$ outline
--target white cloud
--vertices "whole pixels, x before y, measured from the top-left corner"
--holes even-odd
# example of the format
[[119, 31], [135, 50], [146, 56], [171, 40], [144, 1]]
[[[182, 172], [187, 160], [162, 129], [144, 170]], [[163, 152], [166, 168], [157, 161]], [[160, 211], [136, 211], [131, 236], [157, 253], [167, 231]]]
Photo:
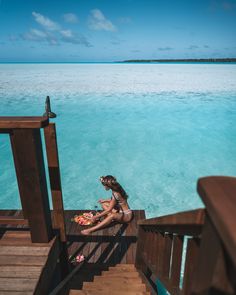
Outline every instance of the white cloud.
[[31, 29], [31, 30], [23, 35], [23, 37], [25, 40], [40, 41], [45, 41], [43, 40], [47, 39], [47, 34], [45, 32], [35, 29]]
[[68, 43], [76, 44], [80, 44], [85, 46], [88, 47], [92, 47], [92, 46], [89, 42], [85, 37], [81, 35], [75, 34], [70, 30], [62, 30], [60, 31], [61, 37], [61, 41]]
[[22, 39], [30, 41], [45, 42], [49, 43], [51, 45], [58, 45], [58, 41], [56, 37], [52, 35], [47, 32], [42, 31], [37, 29], [31, 29], [30, 31], [22, 35]]
[[54, 22], [48, 18], [38, 13], [35, 12], [31, 12], [34, 17], [36, 22], [40, 24], [42, 26], [42, 30], [35, 29], [31, 29], [27, 32], [21, 35], [21, 37], [23, 40], [39, 42], [46, 42], [50, 45], [59, 45], [62, 43], [67, 43], [83, 45], [87, 47], [92, 47], [92, 46], [85, 36], [75, 33], [68, 29], [62, 29], [60, 25]]
[[90, 14], [88, 22], [89, 28], [93, 30], [99, 30], [112, 31], [116, 31], [117, 29], [112, 23], [110, 20], [106, 19], [106, 18], [102, 12], [98, 9], [93, 9], [90, 13]]
[[51, 20], [47, 17], [46, 17], [41, 14], [34, 12], [32, 12], [32, 14], [34, 17], [36, 22], [40, 24], [40, 25], [44, 27], [44, 29], [51, 31], [56, 31], [60, 29], [60, 26], [55, 22]]
[[64, 30], [60, 31], [60, 32], [63, 37], [73, 37], [73, 35], [71, 31], [72, 30]]
[[75, 23], [73, 24], [78, 23], [78, 19], [76, 15], [72, 13], [67, 13], [63, 15], [64, 21], [68, 23]]

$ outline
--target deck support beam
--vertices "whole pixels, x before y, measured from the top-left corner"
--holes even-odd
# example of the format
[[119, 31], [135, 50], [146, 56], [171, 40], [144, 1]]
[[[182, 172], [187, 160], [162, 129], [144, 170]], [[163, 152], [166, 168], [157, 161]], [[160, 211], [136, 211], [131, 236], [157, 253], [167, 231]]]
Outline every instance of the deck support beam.
[[41, 137], [39, 129], [14, 129], [12, 133], [10, 134], [12, 150], [14, 159], [17, 178], [24, 217], [28, 219], [29, 224], [31, 231], [31, 236], [32, 242], [44, 243], [49, 242], [52, 237], [52, 228], [49, 203], [43, 155]]

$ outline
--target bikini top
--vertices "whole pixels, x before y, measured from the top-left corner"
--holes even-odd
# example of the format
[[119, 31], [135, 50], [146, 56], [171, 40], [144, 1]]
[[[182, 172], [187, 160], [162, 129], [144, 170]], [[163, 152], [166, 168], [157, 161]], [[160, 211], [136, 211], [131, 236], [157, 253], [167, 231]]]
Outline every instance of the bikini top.
[[112, 198], [116, 200], [116, 202], [120, 205], [124, 204], [125, 203], [121, 201], [118, 196], [116, 196], [113, 192], [112, 194]]

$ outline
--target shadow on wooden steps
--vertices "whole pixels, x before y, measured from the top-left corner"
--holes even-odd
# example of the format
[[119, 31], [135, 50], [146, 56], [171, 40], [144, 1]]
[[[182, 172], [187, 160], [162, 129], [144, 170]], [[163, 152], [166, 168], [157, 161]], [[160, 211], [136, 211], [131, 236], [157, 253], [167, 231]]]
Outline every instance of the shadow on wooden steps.
[[69, 295], [77, 295], [81, 294], [94, 295], [105, 295], [112, 294], [116, 295], [120, 294], [129, 295], [150, 295], [151, 293], [150, 291], [139, 274], [139, 273], [133, 264], [119, 264], [114, 267], [110, 267], [107, 271], [102, 270], [101, 274], [93, 276], [93, 281], [89, 282], [84, 282], [81, 290], [75, 290], [71, 289]]

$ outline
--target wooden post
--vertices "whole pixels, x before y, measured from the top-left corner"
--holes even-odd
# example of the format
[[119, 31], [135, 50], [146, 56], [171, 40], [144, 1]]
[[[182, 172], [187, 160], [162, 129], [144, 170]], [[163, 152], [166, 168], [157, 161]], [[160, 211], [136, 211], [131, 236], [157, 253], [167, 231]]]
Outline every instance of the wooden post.
[[172, 260], [172, 261], [170, 273], [170, 283], [172, 287], [172, 291], [171, 294], [177, 294], [179, 291], [180, 278], [181, 270], [182, 255], [183, 249], [183, 236], [178, 235], [174, 235], [173, 238]]
[[231, 260], [227, 258], [227, 252], [224, 250], [223, 245], [219, 238], [215, 229], [208, 216], [207, 216], [205, 225], [203, 229], [202, 239], [199, 256], [199, 257], [194, 278], [193, 276], [192, 294], [214, 293], [225, 294], [234, 294], [234, 284], [236, 283], [231, 280], [230, 271], [229, 271], [232, 267], [229, 262]]
[[136, 268], [137, 268], [144, 272], [144, 270], [146, 266], [144, 263], [143, 259], [144, 259], [143, 253], [144, 251], [145, 233], [145, 230], [139, 224], [138, 228], [137, 239], [137, 246], [136, 253], [135, 264]]
[[171, 259], [172, 242], [173, 236], [172, 234], [165, 234], [164, 239], [165, 239], [164, 241], [163, 258], [163, 274], [164, 281], [169, 280], [170, 263]]
[[59, 161], [57, 143], [55, 123], [51, 123], [44, 129], [44, 133], [46, 146], [47, 158], [49, 173], [50, 182], [52, 198], [53, 208], [53, 224], [54, 228], [60, 229], [60, 235], [61, 241], [66, 242], [66, 232], [64, 215], [64, 211], [62, 193], [61, 181], [60, 174]]
[[162, 279], [163, 273], [163, 261], [164, 246], [165, 240], [164, 233], [160, 233], [159, 231], [157, 238], [158, 242], [158, 246], [157, 261], [156, 263], [157, 267], [157, 275], [160, 280]]
[[198, 259], [199, 253], [199, 239], [197, 238], [189, 238], [187, 242], [187, 246], [186, 257], [184, 275], [183, 290], [183, 294], [187, 295], [191, 294], [191, 290], [193, 281], [194, 271], [196, 271], [196, 264]]
[[13, 129], [10, 135], [13, 155], [14, 155], [14, 159], [18, 183], [22, 206], [24, 213], [24, 217], [27, 217], [30, 226], [32, 242], [48, 242], [52, 237], [52, 230], [50, 210], [49, 204], [45, 171], [41, 140], [40, 129]]
[[46, 127], [44, 128], [44, 132], [46, 148], [49, 175], [51, 190], [53, 209], [53, 227], [60, 230], [60, 238], [62, 242], [62, 249], [60, 257], [60, 262], [61, 276], [63, 280], [69, 272], [70, 268], [68, 261], [69, 261], [68, 256], [68, 252], [66, 244], [67, 239], [66, 235], [66, 231], [64, 214], [64, 210], [62, 194], [61, 179], [60, 175], [59, 160], [57, 142], [56, 130], [55, 123], [51, 123]]

